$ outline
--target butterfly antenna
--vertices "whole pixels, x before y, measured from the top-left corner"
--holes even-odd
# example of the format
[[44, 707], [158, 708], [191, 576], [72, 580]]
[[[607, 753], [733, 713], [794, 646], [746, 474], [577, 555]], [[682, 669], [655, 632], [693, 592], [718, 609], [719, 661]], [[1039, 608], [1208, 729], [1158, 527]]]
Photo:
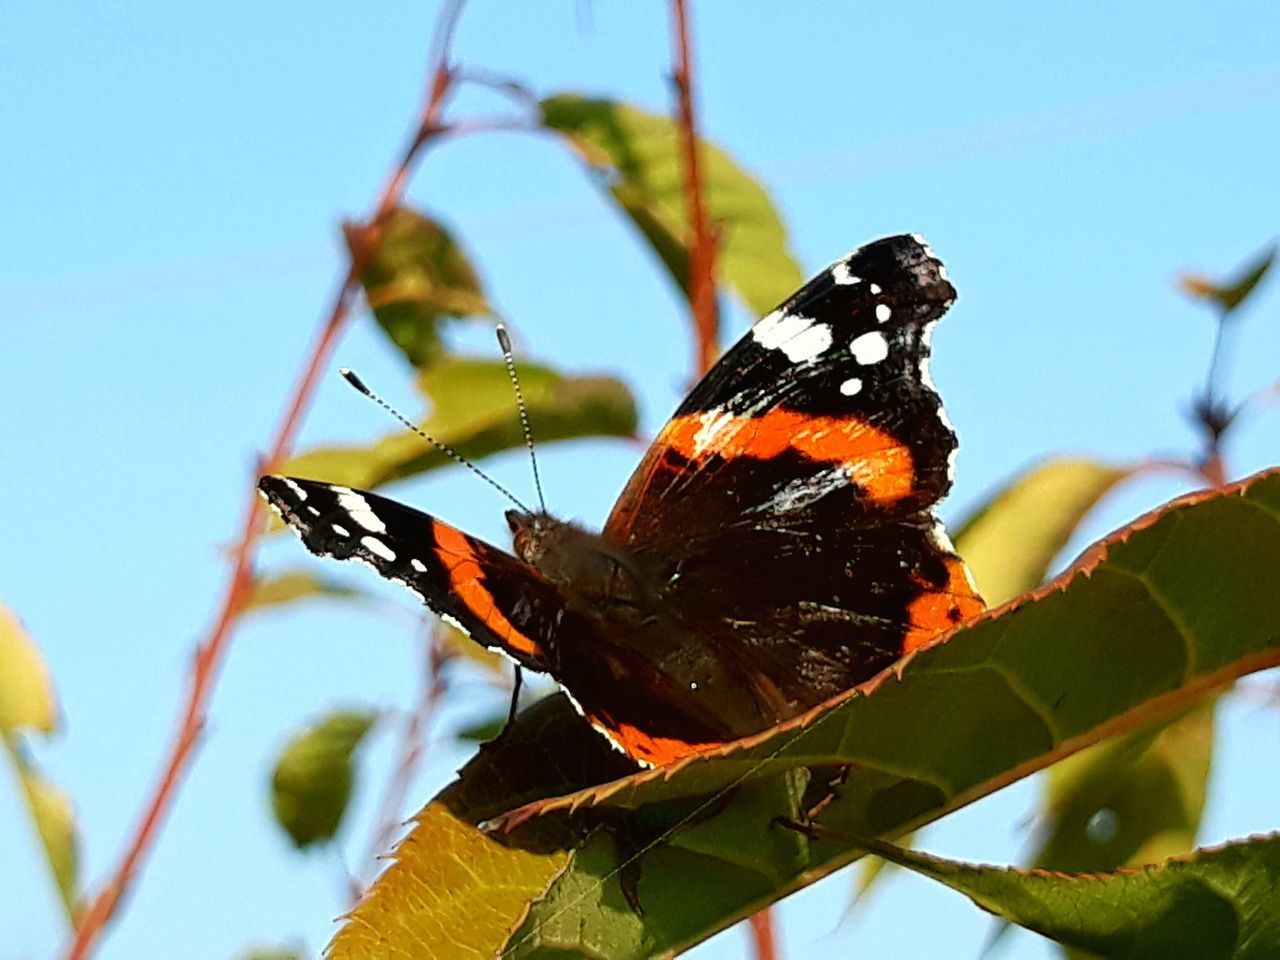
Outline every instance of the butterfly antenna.
[[515, 368], [511, 342], [504, 324], [497, 322], [496, 333], [510, 380], [513, 386], [517, 402], [524, 437], [530, 457], [535, 488], [542, 512], [546, 513], [547, 509], [542, 487], [527, 407]]
[[506, 488], [448, 445], [427, 434], [400, 413], [386, 401], [367, 387], [358, 375], [348, 368], [341, 368], [339, 372], [346, 381], [362, 394], [383, 408], [408, 429], [456, 462], [466, 467], [503, 495], [525, 513], [533, 512]]

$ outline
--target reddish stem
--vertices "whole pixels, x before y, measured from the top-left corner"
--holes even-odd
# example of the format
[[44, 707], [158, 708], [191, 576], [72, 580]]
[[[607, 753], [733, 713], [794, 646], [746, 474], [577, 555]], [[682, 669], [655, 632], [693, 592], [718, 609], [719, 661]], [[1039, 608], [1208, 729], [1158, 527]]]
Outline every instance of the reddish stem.
[[778, 956], [776, 948], [772, 915], [771, 911], [767, 908], [752, 916], [748, 921], [756, 960], [777, 960]]
[[[253, 583], [252, 551], [263, 529], [264, 510], [256, 491], [256, 475], [246, 498], [246, 505], [223, 602], [211, 631], [196, 647], [190, 687], [179, 728], [157, 783], [115, 869], [79, 917], [67, 956], [68, 960], [80, 960], [92, 952], [157, 839], [180, 784], [189, 767], [199, 735], [206, 722], [208, 704], [237, 621]], [[359, 231], [347, 270], [290, 399], [267, 455], [260, 460], [258, 472], [270, 472], [287, 457], [322, 372], [348, 317], [360, 276], [375, 244], [380, 226], [402, 197], [414, 162], [438, 126], [439, 115], [451, 83], [448, 65], [448, 43], [463, 2], [455, 0], [443, 11], [432, 66], [430, 90], [415, 135], [379, 194], [367, 226]]]
[[672, 0], [672, 14], [676, 45], [673, 76], [678, 96], [677, 127], [679, 131], [684, 167], [684, 195], [690, 228], [689, 249], [689, 298], [696, 339], [695, 365], [699, 374], [704, 373], [714, 364], [718, 354], [718, 323], [715, 283], [716, 238], [705, 208], [699, 161], [699, 142], [693, 104], [693, 79], [689, 49], [689, 32], [686, 0]]

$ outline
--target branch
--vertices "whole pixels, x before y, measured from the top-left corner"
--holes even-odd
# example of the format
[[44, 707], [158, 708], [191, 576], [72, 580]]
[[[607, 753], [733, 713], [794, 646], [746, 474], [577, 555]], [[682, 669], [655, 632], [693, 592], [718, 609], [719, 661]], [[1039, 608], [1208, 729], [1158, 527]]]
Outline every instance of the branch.
[[[264, 526], [264, 509], [256, 490], [256, 475], [248, 493], [239, 537], [231, 559], [231, 571], [221, 607], [211, 630], [196, 648], [189, 689], [180, 724], [161, 774], [118, 864], [79, 918], [67, 960], [81, 960], [92, 952], [155, 843], [192, 758], [200, 734], [206, 722], [209, 702], [236, 624], [253, 583], [252, 554]], [[451, 38], [464, 0], [450, 0], [443, 10], [433, 45], [429, 89], [415, 133], [377, 198], [368, 221], [352, 251], [351, 260], [288, 403], [267, 455], [260, 460], [258, 472], [270, 472], [287, 457], [315, 391], [317, 382], [345, 325], [359, 285], [359, 278], [374, 249], [383, 222], [402, 197], [414, 165], [425, 145], [432, 139], [452, 81], [448, 61]]]
[[688, 22], [686, 0], [672, 0], [672, 14], [676, 45], [673, 78], [677, 89], [678, 111], [676, 120], [683, 155], [685, 203], [690, 226], [689, 251], [689, 297], [696, 338], [695, 364], [699, 375], [710, 369], [718, 354], [718, 322], [715, 280], [716, 239], [705, 208], [698, 153], [699, 140], [694, 116]]

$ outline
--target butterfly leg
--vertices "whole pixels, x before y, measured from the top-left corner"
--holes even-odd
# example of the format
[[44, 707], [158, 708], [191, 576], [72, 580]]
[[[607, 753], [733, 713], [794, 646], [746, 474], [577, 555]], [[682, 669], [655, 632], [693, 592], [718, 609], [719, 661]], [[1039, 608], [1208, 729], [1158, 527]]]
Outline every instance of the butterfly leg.
[[523, 680], [522, 668], [517, 664], [514, 668], [514, 674], [513, 685], [507, 719], [495, 742], [501, 741], [508, 733], [515, 722], [519, 705], [519, 696], [522, 688]]

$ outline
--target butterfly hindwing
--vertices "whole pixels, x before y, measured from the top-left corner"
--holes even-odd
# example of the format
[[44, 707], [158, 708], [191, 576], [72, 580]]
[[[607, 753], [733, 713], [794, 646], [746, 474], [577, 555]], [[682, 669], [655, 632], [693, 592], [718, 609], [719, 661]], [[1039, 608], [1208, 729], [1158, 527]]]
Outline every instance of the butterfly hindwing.
[[387, 578], [405, 584], [436, 612], [452, 620], [484, 647], [500, 650], [531, 669], [544, 670], [548, 643], [564, 606], [558, 592], [532, 568], [516, 558], [433, 517], [376, 494], [298, 478], [266, 476], [258, 484], [272, 506], [314, 554], [365, 563]]

